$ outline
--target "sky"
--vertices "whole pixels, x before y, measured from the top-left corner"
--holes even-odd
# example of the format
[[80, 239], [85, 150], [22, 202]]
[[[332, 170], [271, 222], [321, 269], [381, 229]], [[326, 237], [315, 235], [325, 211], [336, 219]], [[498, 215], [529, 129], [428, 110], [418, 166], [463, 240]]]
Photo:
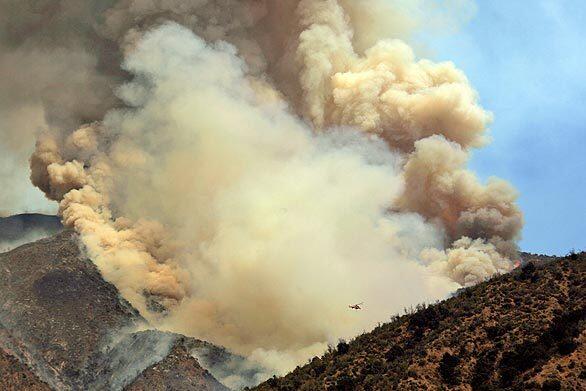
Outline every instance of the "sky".
[[477, 15], [455, 35], [434, 38], [430, 43], [434, 60], [451, 60], [465, 72], [479, 93], [482, 106], [494, 113], [494, 121], [491, 127], [492, 143], [483, 149], [475, 151], [471, 166], [484, 180], [493, 175], [509, 180], [520, 192], [519, 203], [525, 215], [525, 226], [520, 248], [525, 251], [547, 254], [566, 254], [571, 249], [586, 251], [586, 2], [579, 0], [477, 0]]

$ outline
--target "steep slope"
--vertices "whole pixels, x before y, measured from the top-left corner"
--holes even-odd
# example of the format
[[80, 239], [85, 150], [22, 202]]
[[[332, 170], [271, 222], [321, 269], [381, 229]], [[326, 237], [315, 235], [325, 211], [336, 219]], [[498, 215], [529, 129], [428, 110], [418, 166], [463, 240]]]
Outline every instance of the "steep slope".
[[205, 357], [209, 368], [217, 370], [240, 358], [208, 343], [179, 335], [151, 330], [136, 331], [139, 326], [144, 328], [144, 321], [131, 305], [121, 298], [114, 286], [104, 281], [93, 263], [83, 256], [74, 233], [65, 230], [55, 236], [25, 245], [0, 255], [0, 376], [0, 389], [46, 389], [71, 390], [104, 389], [120, 390], [126, 387], [130, 389], [186, 389], [227, 390], [207, 370], [201, 367], [196, 357]]
[[39, 379], [31, 370], [12, 356], [0, 349], [0, 384], [3, 390], [8, 391], [28, 390], [31, 391], [51, 391], [50, 387]]
[[[565, 259], [523, 254], [523, 267], [515, 272], [458, 292], [453, 298], [429, 307], [421, 307], [357, 338], [349, 344], [341, 343], [321, 358], [315, 358], [307, 365], [280, 379], [273, 378], [259, 386], [258, 390], [381, 389], [417, 390], [422, 389], [586, 389], [585, 313], [586, 291], [584, 286], [586, 254], [575, 254]], [[233, 387], [254, 384], [263, 376], [262, 370], [221, 348], [205, 342], [175, 334], [151, 330], [136, 331], [144, 326], [144, 320], [119, 294], [114, 286], [104, 281], [93, 263], [85, 258], [73, 233], [66, 230], [52, 237], [28, 244], [0, 255], [0, 390], [83, 390], [87, 389], [138, 390], [226, 390], [225, 384]]]
[[322, 357], [313, 359], [305, 366], [282, 378], [273, 378], [258, 386], [257, 390], [412, 390], [461, 389], [484, 390], [511, 389], [586, 390], [586, 318], [586, 253], [548, 262], [545, 257], [535, 257], [535, 264], [526, 253], [523, 267], [508, 275], [500, 276], [471, 288], [459, 291], [457, 295], [443, 302], [427, 307], [421, 307], [378, 327], [372, 332], [359, 336], [348, 344], [341, 342]]
[[178, 340], [166, 357], [157, 363], [152, 365], [142, 372], [129, 386], [124, 389], [128, 391], [135, 391], [150, 390], [154, 391], [175, 390], [221, 391], [226, 391], [229, 389], [220, 383], [206, 370], [201, 367], [198, 362], [191, 354], [190, 350], [186, 344], [187, 340]]
[[57, 388], [78, 387], [87, 362], [97, 353], [101, 342], [112, 332], [132, 326], [141, 319], [137, 312], [127, 303], [119, 298], [116, 288], [103, 280], [92, 262], [82, 257], [71, 232], [67, 231], [54, 237], [23, 246], [4, 254], [0, 254], [0, 287], [0, 340], [0, 345], [13, 352], [24, 362], [30, 365], [41, 378], [52, 386]]

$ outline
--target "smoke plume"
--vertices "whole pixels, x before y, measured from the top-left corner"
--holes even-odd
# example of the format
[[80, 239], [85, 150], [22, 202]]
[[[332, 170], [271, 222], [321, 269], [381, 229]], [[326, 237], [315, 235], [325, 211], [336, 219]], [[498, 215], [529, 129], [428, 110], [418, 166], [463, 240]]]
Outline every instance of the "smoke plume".
[[[37, 74], [38, 82], [21, 99], [42, 115], [35, 151], [30, 159], [31, 181], [51, 199], [57, 201], [64, 225], [75, 228], [100, 271], [155, 326], [219, 343], [281, 372], [322, 351], [329, 341], [357, 334], [405, 306], [441, 298], [458, 288], [510, 270], [523, 222], [512, 186], [496, 178], [483, 185], [466, 166], [471, 149], [485, 145], [491, 115], [478, 105], [477, 94], [456, 65], [420, 59], [405, 41], [427, 22], [439, 30], [473, 13], [473, 3], [456, 1], [454, 13], [438, 12], [438, 2], [421, 1], [345, 0], [152, 1], [128, 0], [83, 3], [63, 0], [59, 2], [0, 3], [5, 15], [13, 15], [4, 43], [10, 49], [0, 62], [0, 67], [23, 65], [18, 72]], [[347, 305], [366, 301], [366, 312], [350, 312]], [[426, 8], [437, 11], [425, 16]]]

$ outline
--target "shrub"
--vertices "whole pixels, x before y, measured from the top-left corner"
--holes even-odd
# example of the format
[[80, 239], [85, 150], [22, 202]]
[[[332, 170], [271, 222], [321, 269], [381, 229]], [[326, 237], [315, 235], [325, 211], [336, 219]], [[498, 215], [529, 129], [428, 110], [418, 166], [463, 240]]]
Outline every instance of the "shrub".
[[277, 376], [274, 376], [270, 378], [265, 383], [271, 387], [277, 387], [278, 385], [278, 381], [276, 377]]
[[542, 390], [551, 391], [556, 391], [561, 390], [561, 384], [559, 380], [555, 379], [547, 379], [542, 385]]
[[310, 368], [311, 373], [315, 376], [319, 376], [325, 372], [326, 368], [324, 361], [317, 357], [314, 357], [311, 362], [310, 365], [311, 370]]
[[337, 379], [336, 384], [336, 389], [342, 391], [351, 391], [355, 389], [355, 383], [354, 379], [347, 374], [343, 374]]
[[478, 359], [475, 365], [473, 372], [471, 381], [471, 385], [473, 390], [486, 390], [491, 389], [488, 384], [493, 374], [494, 370], [494, 366], [497, 354], [496, 350], [489, 350], [481, 355]]
[[485, 327], [485, 330], [488, 338], [491, 340], [503, 335], [506, 331], [504, 328], [498, 325], [494, 325], [496, 326], [489, 326]]
[[570, 339], [566, 339], [558, 344], [558, 352], [562, 355], [568, 355], [572, 353], [577, 349], [577, 345], [574, 341]]
[[530, 262], [523, 266], [521, 271], [517, 277], [518, 280], [525, 280], [532, 279], [532, 283], [536, 281], [533, 281], [536, 268], [532, 261]]
[[444, 353], [440, 362], [439, 368], [439, 372], [444, 382], [448, 384], [453, 385], [460, 383], [458, 366], [460, 362], [460, 358], [458, 356], [452, 355], [449, 353]]
[[373, 358], [368, 358], [364, 366], [364, 373], [368, 375], [368, 374], [375, 375], [380, 374], [385, 372], [385, 366], [383, 362], [379, 359]]
[[397, 345], [394, 345], [389, 348], [385, 354], [385, 359], [389, 362], [393, 361], [399, 358], [404, 354], [404, 350], [401, 346]]
[[349, 344], [344, 340], [340, 340], [338, 344], [337, 343], [337, 348], [336, 350], [338, 355], [343, 355], [349, 352]]
[[418, 311], [412, 314], [409, 319], [408, 324], [408, 328], [411, 330], [418, 329], [422, 329], [426, 328], [433, 329], [438, 327], [440, 322], [446, 315], [445, 310], [440, 306], [434, 306], [426, 307], [422, 305], [417, 307]]

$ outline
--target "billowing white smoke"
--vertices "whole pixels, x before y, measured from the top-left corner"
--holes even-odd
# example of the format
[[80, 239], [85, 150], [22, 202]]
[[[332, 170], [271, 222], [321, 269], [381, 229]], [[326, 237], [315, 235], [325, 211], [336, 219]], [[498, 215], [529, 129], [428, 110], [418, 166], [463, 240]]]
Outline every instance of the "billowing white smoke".
[[[296, 351], [316, 344], [318, 352], [330, 336], [347, 336], [367, 327], [405, 303], [415, 303], [447, 293], [453, 286], [446, 281], [436, 286], [422, 265], [412, 261], [422, 248], [442, 245], [440, 232], [415, 214], [387, 213], [403, 190], [399, 158], [391, 153], [379, 139], [370, 139], [350, 129], [338, 129], [316, 136], [279, 101], [262, 102], [243, 73], [244, 65], [229, 45], [208, 46], [185, 28], [168, 24], [146, 35], [125, 62], [125, 68], [137, 77], [121, 89], [120, 96], [130, 105], [140, 104], [137, 109], [113, 111], [105, 119], [100, 130], [82, 127], [70, 139], [85, 140], [116, 133], [117, 139], [108, 156], [95, 149], [99, 142], [76, 142], [78, 153], [103, 171], [116, 172], [113, 184], [92, 181], [102, 178], [91, 171], [86, 175], [81, 162], [55, 163], [48, 166], [52, 194], [64, 198], [61, 204], [64, 221], [78, 230], [104, 274], [144, 312], [148, 312], [142, 291], [179, 301], [162, 325], [228, 346], [248, 354], [258, 348]], [[126, 218], [159, 221], [167, 227], [164, 233], [142, 221], [128, 229], [110, 221], [111, 212], [103, 194], [114, 200]], [[370, 311], [360, 318], [345, 310], [348, 303], [367, 297]]]
[[[94, 34], [117, 46], [124, 59], [117, 73], [107, 50], [97, 56], [108, 64], [110, 82], [128, 79], [109, 100], [117, 104], [100, 120], [77, 127], [54, 126], [39, 137], [31, 162], [33, 183], [59, 203], [64, 223], [76, 229], [103, 275], [155, 325], [219, 343], [281, 371], [323, 350], [327, 341], [356, 334], [410, 304], [441, 298], [460, 286], [473, 284], [510, 268], [523, 220], [510, 185], [496, 179], [483, 186], [465, 167], [470, 148], [483, 145], [490, 115], [477, 105], [477, 96], [464, 75], [451, 64], [418, 60], [404, 41], [382, 39], [396, 33], [379, 22], [383, 16], [371, 10], [387, 8], [400, 21], [406, 2], [312, 0], [290, 1], [156, 1], [122, 0], [106, 11]], [[347, 304], [366, 301], [367, 312], [349, 312]], [[164, 314], [154, 310], [153, 302], [164, 306]], [[413, 29], [412, 20], [396, 30]]]

